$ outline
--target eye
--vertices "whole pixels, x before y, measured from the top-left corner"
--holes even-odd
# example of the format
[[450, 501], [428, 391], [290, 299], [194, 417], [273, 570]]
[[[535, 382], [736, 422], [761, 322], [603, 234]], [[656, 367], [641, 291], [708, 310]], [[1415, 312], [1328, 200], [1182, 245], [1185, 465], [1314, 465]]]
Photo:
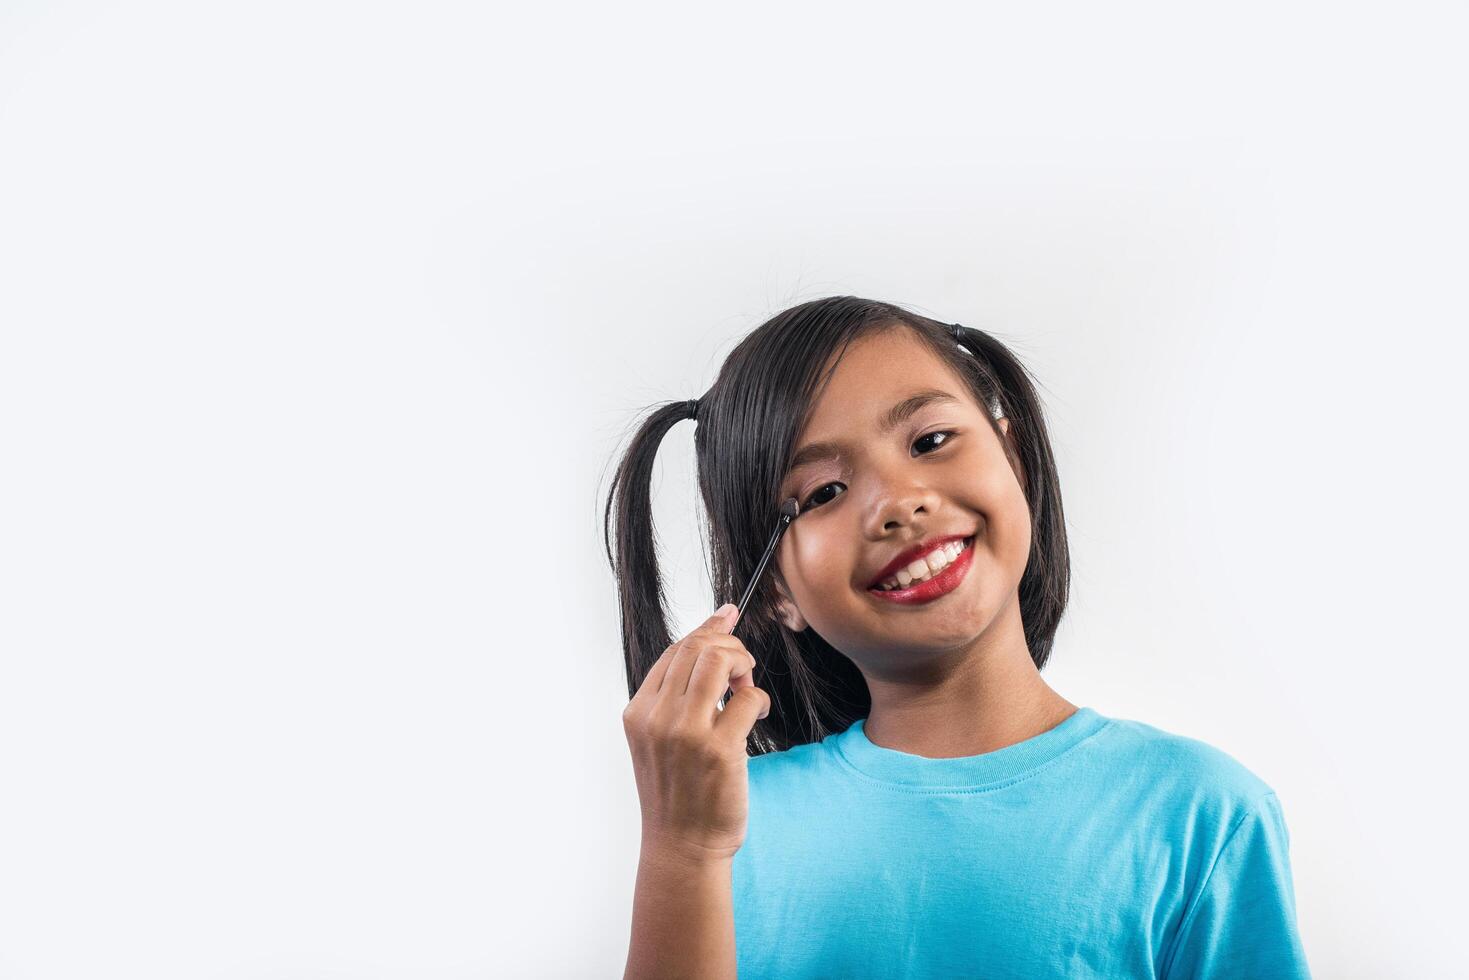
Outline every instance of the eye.
[[[952, 436], [958, 434], [949, 430], [941, 430], [926, 434], [915, 441], [915, 445], [920, 442], [939, 436]], [[941, 446], [950, 440], [945, 439], [939, 445]]]
[[831, 487], [838, 487], [843, 485], [839, 483], [829, 483], [817, 489], [807, 500], [802, 506], [802, 514], [817, 506], [829, 501], [823, 501], [817, 502], [817, 498], [825, 490]]
[[[830, 502], [835, 497], [829, 497], [824, 500], [817, 499], [826, 489], [833, 487], [842, 487], [841, 483], [832, 482], [819, 487], [808, 497], [806, 502], [800, 506], [803, 513], [814, 507]], [[958, 433], [951, 430], [940, 430], [923, 435], [914, 441], [914, 446], [938, 436], [952, 437]], [[940, 448], [950, 440], [946, 438], [938, 444]], [[919, 455], [931, 455], [932, 451]]]

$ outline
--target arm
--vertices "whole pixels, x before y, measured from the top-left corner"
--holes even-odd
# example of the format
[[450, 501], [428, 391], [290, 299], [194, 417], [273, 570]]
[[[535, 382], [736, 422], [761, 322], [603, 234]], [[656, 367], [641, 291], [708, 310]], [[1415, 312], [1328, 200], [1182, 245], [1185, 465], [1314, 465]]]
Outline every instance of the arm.
[[643, 841], [635, 888], [631, 942], [624, 980], [662, 980], [736, 980], [736, 953], [732, 899], [732, 857], [693, 854]]
[[1214, 980], [1218, 978], [1246, 977], [1275, 980], [1308, 980], [1310, 974], [1297, 926], [1293, 884], [1289, 858], [1289, 834], [1278, 798], [1272, 792], [1258, 799], [1237, 822], [1185, 916], [1163, 975], [1171, 980]]

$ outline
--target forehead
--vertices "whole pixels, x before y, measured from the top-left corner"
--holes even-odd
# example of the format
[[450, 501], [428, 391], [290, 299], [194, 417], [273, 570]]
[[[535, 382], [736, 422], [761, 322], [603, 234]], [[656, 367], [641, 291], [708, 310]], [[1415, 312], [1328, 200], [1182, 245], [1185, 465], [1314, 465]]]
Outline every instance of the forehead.
[[875, 427], [878, 418], [900, 400], [919, 390], [936, 389], [950, 392], [967, 405], [972, 399], [967, 384], [925, 344], [903, 327], [864, 336], [849, 345], [823, 389], [819, 391], [805, 428], [796, 441], [797, 446], [813, 441], [840, 440], [862, 434]]

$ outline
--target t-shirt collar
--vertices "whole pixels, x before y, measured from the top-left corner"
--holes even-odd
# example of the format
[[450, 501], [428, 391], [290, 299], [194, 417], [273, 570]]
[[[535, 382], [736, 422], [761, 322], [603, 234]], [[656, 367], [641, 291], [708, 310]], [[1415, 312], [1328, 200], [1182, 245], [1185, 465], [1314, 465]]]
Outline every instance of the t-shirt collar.
[[1017, 743], [974, 756], [933, 759], [875, 745], [865, 734], [865, 719], [859, 719], [835, 737], [837, 753], [861, 773], [880, 781], [919, 788], [976, 789], [1010, 781], [1050, 762], [1107, 725], [1110, 720], [1084, 705], [1052, 729]]

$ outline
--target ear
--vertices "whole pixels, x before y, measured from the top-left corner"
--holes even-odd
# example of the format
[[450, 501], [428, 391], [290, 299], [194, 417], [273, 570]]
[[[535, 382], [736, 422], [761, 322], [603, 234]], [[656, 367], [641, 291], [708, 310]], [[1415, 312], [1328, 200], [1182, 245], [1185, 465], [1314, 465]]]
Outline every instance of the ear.
[[777, 618], [789, 629], [793, 632], [799, 633], [807, 629], [809, 625], [791, 598], [778, 573], [772, 577], [779, 596], [777, 600]]
[[1008, 417], [1002, 416], [995, 421], [1000, 431], [1000, 442], [1005, 453], [1014, 466], [1017, 461], [1016, 449], [1010, 432], [1010, 421]]
[[1002, 432], [1002, 445], [1023, 491], [1028, 488], [1028, 479], [1013, 441], [1009, 433], [1009, 418], [1003, 416], [996, 421]]

